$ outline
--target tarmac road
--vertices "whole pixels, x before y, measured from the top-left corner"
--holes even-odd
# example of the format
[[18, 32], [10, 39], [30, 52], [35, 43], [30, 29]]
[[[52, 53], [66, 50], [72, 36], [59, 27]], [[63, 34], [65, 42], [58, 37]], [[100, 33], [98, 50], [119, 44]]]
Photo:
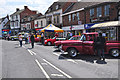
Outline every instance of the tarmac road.
[[19, 42], [17, 41], [8, 41], [2, 40], [2, 45], [1, 44], [0, 47], [2, 46], [2, 74], [2, 78], [118, 78], [118, 59], [113, 58], [108, 55], [106, 55], [106, 62], [96, 62], [97, 60], [97, 56], [89, 55], [77, 55], [79, 56], [74, 59], [71, 59], [68, 55], [64, 54], [60, 54], [62, 53], [58, 51], [53, 48], [53, 46], [44, 46], [39, 43], [35, 43], [35, 48], [31, 49], [31, 45], [29, 44], [24, 44], [23, 42], [23, 47], [19, 47]]

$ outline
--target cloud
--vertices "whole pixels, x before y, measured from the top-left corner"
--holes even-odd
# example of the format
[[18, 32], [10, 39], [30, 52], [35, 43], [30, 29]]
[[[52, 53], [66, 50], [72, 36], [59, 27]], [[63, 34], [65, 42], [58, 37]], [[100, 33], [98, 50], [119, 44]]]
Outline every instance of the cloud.
[[28, 6], [28, 8], [32, 10], [36, 10], [42, 13], [43, 15], [45, 13], [48, 8], [53, 2], [58, 1], [56, 0], [1, 0], [0, 3], [0, 18], [6, 16], [8, 13], [10, 15], [16, 11], [16, 7], [17, 8], [23, 9], [25, 7], [23, 6]]

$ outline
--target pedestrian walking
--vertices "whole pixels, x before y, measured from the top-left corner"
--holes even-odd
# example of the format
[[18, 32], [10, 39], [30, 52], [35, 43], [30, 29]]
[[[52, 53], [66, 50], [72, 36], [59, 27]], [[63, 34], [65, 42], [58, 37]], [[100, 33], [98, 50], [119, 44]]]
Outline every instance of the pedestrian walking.
[[41, 42], [43, 46], [44, 44], [44, 33], [42, 33], [41, 36]]
[[33, 49], [34, 47], [34, 37], [33, 32], [30, 38], [32, 47]]
[[95, 52], [96, 50], [100, 60], [103, 58], [104, 61], [105, 59], [104, 51], [105, 47], [105, 43], [106, 43], [105, 37], [102, 36], [102, 33], [99, 33], [99, 36], [94, 40], [94, 44]]
[[19, 34], [19, 37], [20, 47], [22, 47], [22, 34]]

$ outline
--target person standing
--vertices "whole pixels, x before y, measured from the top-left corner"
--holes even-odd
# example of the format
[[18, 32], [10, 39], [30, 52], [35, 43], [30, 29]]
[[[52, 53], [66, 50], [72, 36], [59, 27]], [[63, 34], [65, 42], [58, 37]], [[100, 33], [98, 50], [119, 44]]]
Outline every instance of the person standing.
[[33, 49], [34, 47], [34, 37], [33, 32], [30, 38], [32, 47]]
[[56, 31], [55, 36], [56, 37], [58, 37], [58, 33]]
[[22, 47], [22, 34], [19, 34], [19, 37], [20, 47]]
[[106, 43], [105, 45], [106, 42], [105, 37], [102, 36], [102, 33], [99, 33], [99, 35], [94, 41], [95, 52], [96, 50], [98, 54], [100, 61], [103, 57], [103, 61], [105, 61], [105, 57], [104, 52], [105, 47]]
[[44, 44], [44, 34], [42, 32], [41, 36], [41, 40], [43, 46]]

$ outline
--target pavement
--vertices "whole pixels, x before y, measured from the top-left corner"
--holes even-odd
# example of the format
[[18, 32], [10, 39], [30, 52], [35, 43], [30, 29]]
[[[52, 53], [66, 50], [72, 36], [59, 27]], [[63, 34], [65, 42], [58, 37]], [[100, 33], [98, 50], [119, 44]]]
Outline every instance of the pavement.
[[49, 78], [47, 79], [54, 78], [76, 78], [92, 78], [96, 79], [101, 78], [110, 78], [110, 79], [114, 78], [118, 78], [118, 62], [119, 58], [114, 58], [108, 55], [106, 55], [106, 60], [105, 62], [101, 61], [97, 62], [98, 57], [93, 55], [78, 55], [76, 58], [72, 59], [66, 54], [61, 54], [61, 52], [57, 50], [54, 49], [53, 46], [44, 46], [39, 43], [35, 43], [35, 48], [32, 49], [30, 44], [24, 44], [24, 41], [22, 47], [19, 47], [19, 42], [17, 41], [8, 41], [2, 40], [2, 45], [0, 44], [0, 50], [2, 46], [2, 50], [1, 49], [0, 51], [2, 51], [2, 60], [2, 78]]

